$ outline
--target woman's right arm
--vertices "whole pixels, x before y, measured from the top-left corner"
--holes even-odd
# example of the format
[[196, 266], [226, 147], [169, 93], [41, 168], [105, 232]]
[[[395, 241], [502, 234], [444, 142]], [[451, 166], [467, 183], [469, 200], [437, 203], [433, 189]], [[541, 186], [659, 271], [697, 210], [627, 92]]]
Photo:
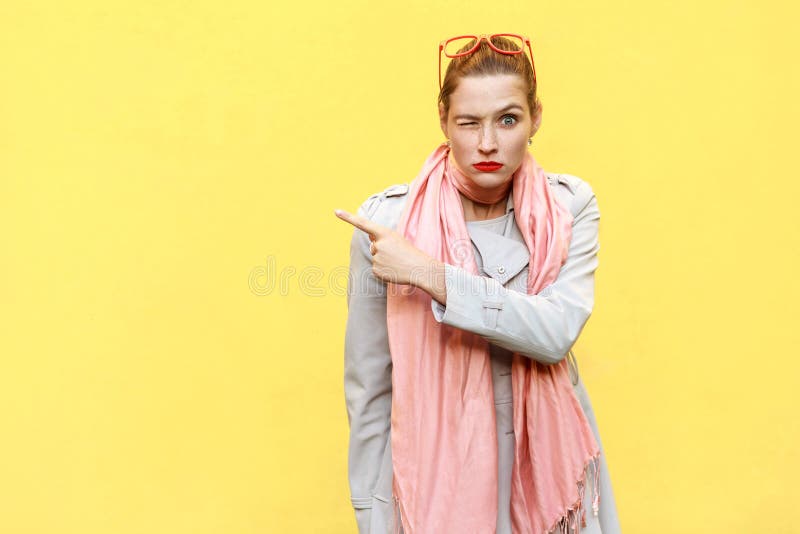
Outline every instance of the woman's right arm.
[[[347, 301], [348, 311], [345, 341], [344, 382], [348, 421], [350, 426], [348, 464], [348, 472], [351, 496], [360, 534], [369, 532], [369, 527], [372, 503], [372, 494], [378, 481], [385, 448], [390, 435], [391, 415], [391, 361], [386, 324], [386, 285], [373, 275], [369, 239], [366, 233], [356, 228], [353, 233], [350, 249], [350, 260]], [[373, 195], [358, 210], [359, 215], [370, 218], [381, 199]]]
[[435, 321], [481, 335], [491, 343], [521, 354], [546, 365], [558, 364], [564, 359], [578, 338], [594, 308], [595, 272], [598, 266], [600, 212], [594, 191], [587, 182], [572, 177], [574, 192], [565, 197], [573, 216], [573, 224], [568, 256], [555, 281], [536, 294], [528, 294], [507, 288], [491, 275], [486, 276], [473, 274], [463, 268], [447, 264], [445, 268], [446, 306], [433, 300], [431, 305]]

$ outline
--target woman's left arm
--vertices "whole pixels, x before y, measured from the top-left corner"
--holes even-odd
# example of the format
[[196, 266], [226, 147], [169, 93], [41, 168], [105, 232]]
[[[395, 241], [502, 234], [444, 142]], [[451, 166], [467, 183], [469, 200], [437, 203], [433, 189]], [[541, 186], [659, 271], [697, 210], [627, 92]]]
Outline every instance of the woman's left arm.
[[537, 294], [530, 295], [505, 288], [500, 282], [488, 277], [472, 274], [464, 269], [449, 264], [445, 264], [446, 304], [431, 300], [435, 319], [442, 323], [479, 334], [491, 343], [522, 354], [545, 364], [556, 364], [564, 358], [579, 336], [592, 311], [594, 302], [594, 273], [598, 265], [598, 236], [600, 215], [595, 195], [588, 183], [582, 182], [574, 197], [572, 234], [567, 261], [562, 267], [556, 280]]

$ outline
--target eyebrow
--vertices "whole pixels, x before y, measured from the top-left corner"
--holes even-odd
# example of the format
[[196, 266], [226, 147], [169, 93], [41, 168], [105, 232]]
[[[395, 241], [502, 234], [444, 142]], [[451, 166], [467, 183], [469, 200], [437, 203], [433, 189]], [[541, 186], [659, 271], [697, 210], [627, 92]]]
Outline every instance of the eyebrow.
[[[499, 110], [497, 114], [503, 113], [512, 109], [516, 108], [523, 112], [523, 108], [517, 104], [510, 104], [505, 107]], [[479, 119], [480, 117], [468, 114], [460, 114], [455, 116], [455, 120], [462, 119]]]

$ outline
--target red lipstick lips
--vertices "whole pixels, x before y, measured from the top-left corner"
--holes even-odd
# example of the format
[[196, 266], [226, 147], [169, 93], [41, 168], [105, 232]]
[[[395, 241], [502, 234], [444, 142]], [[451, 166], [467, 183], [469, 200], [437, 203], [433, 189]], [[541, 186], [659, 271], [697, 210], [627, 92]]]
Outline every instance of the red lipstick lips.
[[485, 161], [487, 162], [482, 162], [474, 164], [473, 163], [473, 167], [482, 172], [493, 172], [498, 170], [503, 167], [503, 164], [497, 162], [491, 161]]

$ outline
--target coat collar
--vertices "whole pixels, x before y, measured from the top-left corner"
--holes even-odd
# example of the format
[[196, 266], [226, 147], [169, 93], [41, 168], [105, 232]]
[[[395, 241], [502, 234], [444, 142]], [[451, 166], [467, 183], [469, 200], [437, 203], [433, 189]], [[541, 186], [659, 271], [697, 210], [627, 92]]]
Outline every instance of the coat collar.
[[[511, 214], [501, 235], [481, 227], [480, 225], [471, 225], [470, 236], [478, 251], [480, 256], [476, 258], [479, 270], [504, 285], [518, 274], [529, 264], [530, 258], [529, 250], [516, 224], [514, 213], [513, 193], [508, 195], [505, 214]], [[552, 185], [558, 184], [558, 175], [547, 174], [547, 180]]]
[[470, 238], [478, 250], [480, 257], [476, 259], [479, 270], [504, 285], [523, 270], [529, 263], [529, 251], [517, 227], [514, 216], [513, 200], [509, 194], [509, 200], [506, 207], [506, 215], [510, 215], [506, 222], [502, 235], [477, 225], [470, 225]]

